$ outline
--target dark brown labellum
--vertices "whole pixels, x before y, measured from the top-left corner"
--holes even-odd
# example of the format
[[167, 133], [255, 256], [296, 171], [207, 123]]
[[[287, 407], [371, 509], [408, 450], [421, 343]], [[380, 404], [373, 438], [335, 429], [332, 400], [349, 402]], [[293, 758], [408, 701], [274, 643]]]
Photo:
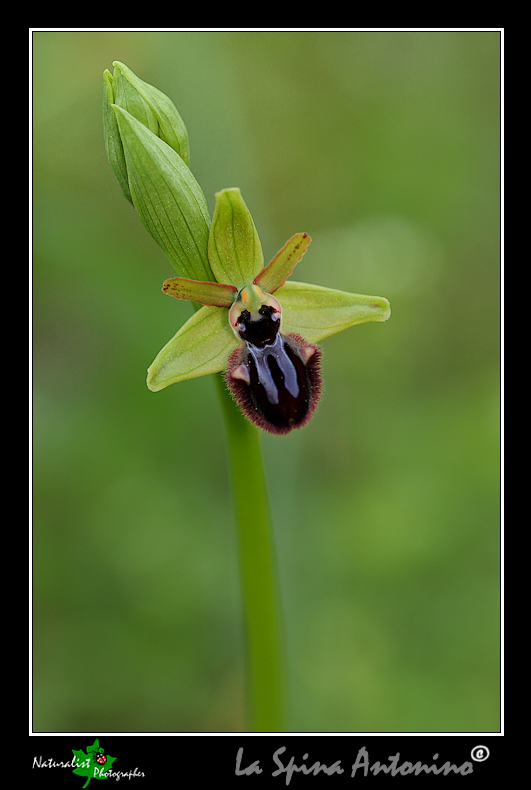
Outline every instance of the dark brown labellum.
[[280, 334], [280, 311], [274, 306], [263, 304], [254, 316], [247, 310], [241, 310], [235, 322], [235, 330], [244, 342], [243, 346], [233, 352], [229, 358], [229, 366], [226, 376], [227, 384], [244, 413], [257, 425], [267, 431], [278, 434], [284, 434], [307, 423], [316, 407], [321, 390], [320, 362], [321, 352], [319, 347], [308, 343], [298, 334]]

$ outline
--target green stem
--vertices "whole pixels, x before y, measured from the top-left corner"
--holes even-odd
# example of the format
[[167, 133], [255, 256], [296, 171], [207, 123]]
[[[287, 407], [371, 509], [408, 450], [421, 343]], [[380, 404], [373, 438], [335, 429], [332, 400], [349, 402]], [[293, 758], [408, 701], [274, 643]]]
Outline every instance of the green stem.
[[283, 732], [282, 653], [274, 552], [266, 485], [261, 452], [259, 432], [239, 411], [227, 390], [222, 377], [217, 375], [217, 386], [226, 426], [238, 540], [248, 657], [248, 680], [250, 688], [250, 732]]

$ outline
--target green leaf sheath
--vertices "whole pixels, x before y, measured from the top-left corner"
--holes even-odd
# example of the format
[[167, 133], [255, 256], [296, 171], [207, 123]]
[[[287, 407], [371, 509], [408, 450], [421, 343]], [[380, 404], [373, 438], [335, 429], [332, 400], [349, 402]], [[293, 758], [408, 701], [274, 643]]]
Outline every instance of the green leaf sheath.
[[200, 187], [189, 169], [177, 153], [125, 110], [113, 105], [124, 149], [129, 185], [134, 206], [144, 225], [169, 258], [179, 275], [193, 279], [209, 281], [215, 279], [208, 263], [208, 243], [210, 220], [206, 200]]

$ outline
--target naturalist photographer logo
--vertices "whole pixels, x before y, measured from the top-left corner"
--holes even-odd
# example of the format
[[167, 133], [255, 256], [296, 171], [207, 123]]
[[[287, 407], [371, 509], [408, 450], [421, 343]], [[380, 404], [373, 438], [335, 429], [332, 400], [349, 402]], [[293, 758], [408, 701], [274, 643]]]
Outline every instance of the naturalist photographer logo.
[[113, 771], [113, 764], [117, 758], [106, 753], [104, 749], [99, 743], [99, 739], [96, 739], [93, 744], [86, 747], [86, 751], [72, 749], [73, 757], [69, 760], [56, 760], [52, 758], [44, 759], [40, 757], [34, 757], [32, 768], [64, 768], [71, 769], [73, 774], [86, 779], [82, 786], [82, 790], [86, 789], [92, 779], [114, 779], [118, 781], [123, 778], [140, 778], [146, 775], [137, 768], [127, 771]]
[[112, 766], [116, 758], [105, 754], [104, 749], [99, 746], [99, 741], [97, 738], [92, 746], [87, 746], [87, 751], [86, 753], [81, 750], [72, 750], [76, 764], [73, 773], [83, 777], [87, 777], [87, 780], [82, 788], [86, 788], [92, 778], [99, 779], [110, 778], [106, 775], [111, 772]]

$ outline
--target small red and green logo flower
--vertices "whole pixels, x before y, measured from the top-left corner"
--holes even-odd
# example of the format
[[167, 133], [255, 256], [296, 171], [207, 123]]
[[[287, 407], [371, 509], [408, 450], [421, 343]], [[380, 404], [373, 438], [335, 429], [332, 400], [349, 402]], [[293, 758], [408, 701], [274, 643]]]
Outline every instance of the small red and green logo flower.
[[76, 765], [73, 773], [86, 778], [87, 780], [83, 786], [83, 790], [87, 787], [92, 778], [99, 779], [104, 779], [108, 778], [106, 775], [111, 768], [116, 758], [105, 754], [103, 747], [100, 747], [98, 738], [91, 746], [87, 746], [86, 753], [81, 750], [72, 750]]

